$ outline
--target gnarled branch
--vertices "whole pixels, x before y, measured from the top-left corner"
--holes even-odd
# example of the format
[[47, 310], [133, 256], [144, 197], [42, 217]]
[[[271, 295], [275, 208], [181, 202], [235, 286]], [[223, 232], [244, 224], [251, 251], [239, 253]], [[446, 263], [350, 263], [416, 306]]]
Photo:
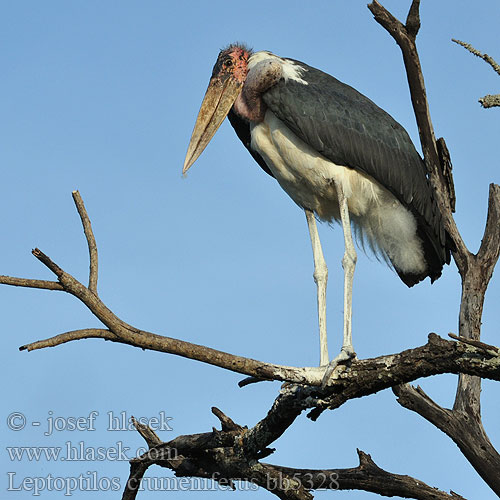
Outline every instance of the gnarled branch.
[[[353, 468], [325, 469], [299, 469], [264, 463], [255, 458], [255, 451], [252, 445], [255, 441], [267, 442], [268, 430], [258, 424], [250, 430], [235, 423], [218, 409], [217, 415], [221, 422], [231, 421], [235, 429], [219, 431], [215, 429], [208, 433], [179, 437], [166, 443], [153, 444], [147, 439], [149, 450], [140, 457], [132, 460], [130, 474], [123, 495], [122, 500], [135, 500], [144, 473], [152, 464], [173, 470], [177, 476], [187, 476], [211, 479], [225, 486], [234, 485], [234, 481], [243, 481], [265, 489], [282, 499], [312, 500], [311, 490], [359, 490], [368, 491], [385, 496], [398, 496], [423, 500], [465, 500], [454, 492], [448, 494], [409, 476], [390, 473], [377, 466], [370, 455], [358, 450], [359, 465]], [[250, 434], [263, 434], [255, 440], [247, 439]], [[273, 439], [278, 438], [278, 433], [274, 433]], [[144, 430], [140, 428], [140, 434], [144, 435]]]
[[[368, 6], [377, 21], [387, 30], [401, 48], [424, 156], [441, 211], [446, 221], [446, 227], [456, 246], [453, 256], [462, 279], [462, 293], [459, 320], [459, 334], [462, 338], [479, 341], [484, 298], [487, 286], [499, 257], [500, 245], [500, 187], [492, 184], [490, 190], [487, 221], [480, 250], [476, 256], [468, 250], [459, 233], [452, 214], [453, 203], [450, 199], [449, 181], [443, 174], [437, 145], [434, 134], [416, 42], [419, 1], [413, 0], [406, 26], [399, 21], [376, 0]], [[480, 378], [462, 373], [459, 377], [459, 381], [453, 411], [455, 422], [467, 420], [472, 424], [461, 429], [468, 436], [464, 436], [450, 428], [450, 435], [455, 441], [462, 440], [461, 450], [482, 477], [496, 493], [500, 495], [500, 455], [491, 444], [483, 428], [480, 413]], [[444, 415], [448, 410], [441, 409], [429, 398], [408, 389], [399, 389], [400, 393], [406, 396], [399, 401], [412, 401], [412, 406], [420, 408], [419, 414], [437, 425], [432, 416], [437, 414]], [[485, 458], [490, 462], [486, 464], [482, 463]], [[485, 453], [477, 453], [478, 449]]]

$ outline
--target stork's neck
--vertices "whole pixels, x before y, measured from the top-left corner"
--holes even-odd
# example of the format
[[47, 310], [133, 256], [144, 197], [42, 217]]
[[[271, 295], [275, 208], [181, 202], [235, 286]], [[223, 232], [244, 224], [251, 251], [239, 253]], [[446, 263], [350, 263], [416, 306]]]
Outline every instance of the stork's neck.
[[271, 87], [279, 81], [282, 75], [282, 64], [280, 58], [266, 52], [258, 52], [250, 57], [248, 65], [248, 73], [242, 91], [236, 100], [233, 109], [239, 116], [251, 122], [256, 123], [263, 121], [265, 114], [267, 108], [262, 98], [263, 94]]
[[235, 102], [233, 110], [241, 117], [251, 122], [256, 123], [263, 121], [267, 107], [262, 98], [266, 91], [279, 82], [282, 77], [285, 81], [292, 80], [307, 86], [307, 82], [302, 77], [307, 70], [297, 62], [279, 57], [267, 51], [260, 51], [251, 55], [248, 61], [248, 72], [243, 87], [242, 91]]

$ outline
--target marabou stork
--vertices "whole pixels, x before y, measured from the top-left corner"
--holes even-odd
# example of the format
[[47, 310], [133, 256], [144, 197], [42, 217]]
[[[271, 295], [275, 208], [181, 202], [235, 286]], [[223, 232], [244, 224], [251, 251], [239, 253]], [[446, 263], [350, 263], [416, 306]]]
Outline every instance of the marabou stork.
[[410, 287], [429, 276], [433, 283], [441, 274], [444, 263], [449, 263], [451, 244], [426, 173], [425, 165], [404, 128], [388, 114], [356, 90], [321, 71], [296, 60], [279, 57], [267, 51], [253, 52], [241, 44], [233, 44], [219, 53], [189, 144], [183, 170], [184, 174], [200, 155], [227, 115], [241, 141], [264, 171], [276, 179], [293, 201], [305, 211], [314, 257], [314, 279], [316, 283], [320, 336], [320, 365], [329, 365], [326, 331], [326, 298], [327, 270], [318, 234], [315, 217], [325, 221], [339, 220], [343, 227], [345, 251], [342, 263], [344, 270], [344, 309], [343, 344], [340, 354], [331, 361], [325, 375], [325, 381], [337, 364], [355, 357], [351, 333], [352, 282], [357, 257], [351, 234], [351, 220], [357, 234], [392, 266], [404, 283]]

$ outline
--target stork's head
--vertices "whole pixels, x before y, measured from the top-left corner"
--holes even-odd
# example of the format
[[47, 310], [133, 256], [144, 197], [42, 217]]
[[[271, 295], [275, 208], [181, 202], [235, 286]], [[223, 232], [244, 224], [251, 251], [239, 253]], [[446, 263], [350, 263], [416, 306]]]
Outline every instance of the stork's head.
[[240, 44], [233, 44], [220, 52], [213, 70], [211, 78], [196, 121], [184, 162], [183, 173], [185, 173], [202, 153], [229, 112], [241, 91], [247, 75], [247, 64], [251, 51]]

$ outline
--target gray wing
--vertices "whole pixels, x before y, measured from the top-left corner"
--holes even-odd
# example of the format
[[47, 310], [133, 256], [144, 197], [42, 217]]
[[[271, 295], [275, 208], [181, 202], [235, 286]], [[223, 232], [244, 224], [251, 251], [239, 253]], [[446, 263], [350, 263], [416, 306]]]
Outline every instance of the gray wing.
[[391, 192], [396, 198], [413, 212], [441, 261], [447, 260], [446, 237], [440, 213], [427, 177], [424, 163], [404, 128], [387, 113], [358, 91], [327, 74], [297, 61], [305, 71], [302, 77], [308, 85], [289, 79], [286, 83], [283, 79], [264, 94], [263, 98], [267, 106], [301, 139], [334, 163], [362, 171], [372, 177]]

